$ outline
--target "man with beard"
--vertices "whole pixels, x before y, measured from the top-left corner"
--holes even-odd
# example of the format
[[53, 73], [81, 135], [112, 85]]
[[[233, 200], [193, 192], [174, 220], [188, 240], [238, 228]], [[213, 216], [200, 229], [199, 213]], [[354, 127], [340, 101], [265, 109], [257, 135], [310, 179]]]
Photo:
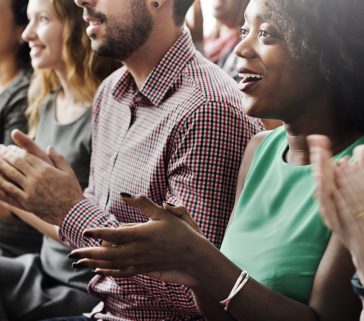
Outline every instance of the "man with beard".
[[[124, 224], [149, 221], [144, 214], [123, 202], [121, 195], [144, 194], [160, 205], [165, 202], [185, 205], [198, 223], [202, 232], [219, 248], [233, 206], [235, 185], [241, 158], [247, 142], [260, 128], [256, 122], [243, 115], [240, 94], [233, 80], [196, 52], [189, 33], [183, 26], [185, 15], [193, 0], [75, 0], [76, 4], [84, 8], [84, 18], [89, 24], [87, 31], [95, 53], [122, 60], [124, 66], [103, 82], [94, 101], [91, 173], [89, 186], [83, 194], [69, 165], [50, 147], [47, 155], [18, 131], [13, 134], [14, 141], [25, 149], [9, 152], [4, 146], [0, 160], [0, 188], [20, 206], [35, 213], [45, 220], [60, 227], [60, 237], [74, 247], [89, 247], [100, 246], [100, 242], [82, 234], [87, 229], [97, 227], [118, 227]], [[131, 278], [112, 278], [98, 275], [90, 282], [89, 291], [104, 302], [93, 311], [95, 319], [107, 320], [200, 320], [190, 289], [161, 282], [143, 275]], [[74, 268], [83, 268], [82, 264], [75, 264]]]

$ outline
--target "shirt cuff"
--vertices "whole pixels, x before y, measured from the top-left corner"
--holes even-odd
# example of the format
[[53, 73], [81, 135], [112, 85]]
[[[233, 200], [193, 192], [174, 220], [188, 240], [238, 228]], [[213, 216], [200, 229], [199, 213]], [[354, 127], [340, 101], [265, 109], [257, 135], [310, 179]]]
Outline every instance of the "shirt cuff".
[[59, 234], [61, 241], [66, 243], [71, 247], [79, 248], [80, 247], [92, 246], [95, 241], [83, 237], [83, 233], [87, 228], [97, 227], [92, 225], [93, 220], [98, 217], [103, 215], [103, 212], [96, 207], [89, 201], [85, 198], [77, 203], [67, 214], [62, 223], [59, 230]]

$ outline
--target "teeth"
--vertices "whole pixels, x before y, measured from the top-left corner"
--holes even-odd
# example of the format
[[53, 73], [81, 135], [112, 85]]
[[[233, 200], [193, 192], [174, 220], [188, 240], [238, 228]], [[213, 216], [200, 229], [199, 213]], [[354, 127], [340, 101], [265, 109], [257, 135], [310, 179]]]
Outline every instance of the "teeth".
[[239, 77], [242, 78], [248, 78], [263, 79], [263, 75], [258, 74], [246, 73], [239, 73]]

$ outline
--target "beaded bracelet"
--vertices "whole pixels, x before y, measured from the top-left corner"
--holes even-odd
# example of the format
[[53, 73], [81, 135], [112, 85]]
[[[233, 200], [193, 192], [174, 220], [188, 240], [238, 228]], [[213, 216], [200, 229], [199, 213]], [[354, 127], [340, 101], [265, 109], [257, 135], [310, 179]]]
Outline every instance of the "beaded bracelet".
[[238, 294], [245, 285], [249, 279], [249, 276], [246, 270], [245, 270], [241, 272], [241, 273], [233, 287], [227, 298], [221, 301], [220, 300], [220, 304], [224, 305], [224, 310], [227, 311], [230, 303], [233, 298]]

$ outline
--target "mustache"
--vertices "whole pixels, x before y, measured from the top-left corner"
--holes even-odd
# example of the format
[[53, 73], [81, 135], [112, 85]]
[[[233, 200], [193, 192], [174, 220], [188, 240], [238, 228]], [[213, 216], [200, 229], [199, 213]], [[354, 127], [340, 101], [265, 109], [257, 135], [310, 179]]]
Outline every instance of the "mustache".
[[84, 8], [83, 16], [88, 16], [97, 20], [101, 22], [102, 23], [107, 22], [107, 18], [106, 15], [105, 15], [100, 12], [98, 12], [90, 8], [86, 7], [87, 8]]

